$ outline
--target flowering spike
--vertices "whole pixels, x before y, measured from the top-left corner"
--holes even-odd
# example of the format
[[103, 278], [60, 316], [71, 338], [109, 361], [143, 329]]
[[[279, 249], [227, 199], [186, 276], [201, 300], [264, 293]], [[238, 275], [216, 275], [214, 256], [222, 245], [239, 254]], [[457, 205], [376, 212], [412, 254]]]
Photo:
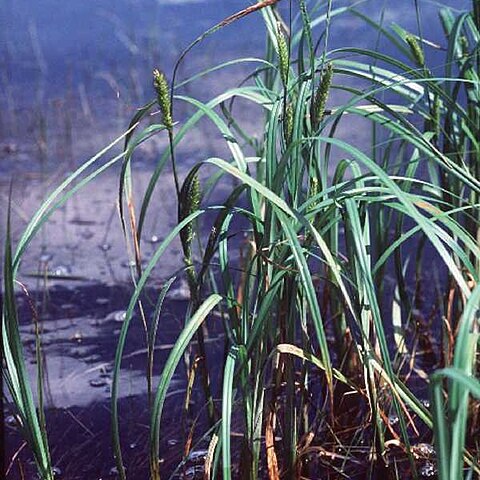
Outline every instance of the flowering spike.
[[277, 26], [277, 42], [279, 62], [279, 66], [281, 78], [285, 88], [287, 86], [288, 81], [289, 61], [289, 51], [287, 43], [280, 23], [278, 21]]
[[412, 54], [418, 66], [423, 67], [425, 66], [425, 59], [423, 51], [420, 46], [418, 42], [416, 37], [412, 35], [407, 35], [405, 39], [409, 46]]
[[157, 69], [153, 70], [154, 82], [154, 87], [157, 94], [157, 101], [159, 105], [163, 118], [164, 123], [168, 130], [171, 130], [173, 127], [173, 123], [171, 111], [170, 95], [169, 90], [168, 84], [164, 74]]
[[329, 92], [331, 86], [333, 74], [333, 66], [331, 62], [325, 65], [324, 73], [323, 71], [320, 83], [315, 94], [314, 100], [312, 105], [311, 112], [312, 126], [315, 131], [317, 129], [319, 124], [323, 118], [325, 113], [325, 109], [328, 98]]

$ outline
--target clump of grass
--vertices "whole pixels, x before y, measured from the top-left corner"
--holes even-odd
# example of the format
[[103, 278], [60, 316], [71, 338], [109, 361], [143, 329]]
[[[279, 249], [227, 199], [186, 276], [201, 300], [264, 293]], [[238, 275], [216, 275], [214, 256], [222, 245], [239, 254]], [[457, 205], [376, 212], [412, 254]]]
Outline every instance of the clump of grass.
[[[416, 362], [407, 333], [395, 337], [404, 354], [393, 357], [388, 338], [397, 325], [409, 326], [416, 299], [407, 292], [406, 283], [410, 280], [404, 269], [397, 269], [400, 314], [386, 319], [381, 295], [385, 266], [392, 258], [398, 266], [404, 260], [400, 245], [414, 235], [433, 246], [465, 299], [471, 294], [462, 270], [477, 279], [478, 273], [462, 250], [470, 250], [473, 258], [479, 257], [472, 233], [463, 228], [461, 216], [450, 217], [452, 190], [437, 184], [437, 175], [427, 179], [418, 176], [421, 155], [429, 171], [434, 164], [443, 175], [452, 165], [438, 146], [444, 131], [441, 126], [445, 94], [428, 70], [420, 39], [408, 33], [404, 37], [417, 70], [381, 53], [355, 49], [317, 52], [312, 37], [310, 15], [303, 1], [299, 15], [303, 37], [290, 32], [288, 42], [275, 10], [262, 10], [269, 34], [268, 59], [277, 69], [259, 69], [255, 75], [257, 86], [234, 89], [205, 105], [184, 96], [173, 96], [174, 101], [184, 101], [198, 107], [198, 116], [178, 132], [173, 140], [174, 146], [202, 115], [208, 116], [228, 143], [233, 157], [229, 159], [210, 158], [195, 166], [186, 179], [195, 179], [203, 165], [212, 165], [237, 179], [246, 193], [247, 208], [235, 209], [236, 190], [221, 208], [205, 250], [196, 252], [203, 260], [195, 284], [199, 293], [213, 288], [223, 295], [228, 316], [225, 325], [228, 340], [222, 398], [224, 407], [219, 432], [222, 450], [223, 474], [228, 479], [231, 463], [231, 402], [237, 402], [243, 414], [243, 438], [239, 463], [249, 466], [248, 478], [257, 478], [262, 459], [263, 424], [271, 440], [273, 428], [285, 432], [281, 441], [268, 443], [267, 468], [271, 475], [280, 470], [289, 477], [305, 470], [307, 455], [298, 450], [303, 438], [311, 436], [313, 428], [334, 428], [338, 395], [354, 394], [366, 404], [373, 420], [371, 436], [367, 439], [379, 469], [391, 434], [398, 438], [410, 461], [410, 470], [416, 476], [416, 463], [410, 449], [413, 438], [408, 430], [419, 421], [431, 429], [433, 419], [407, 385], [404, 364]], [[396, 160], [388, 147], [380, 161], [333, 137], [337, 128], [346, 115], [362, 116], [384, 131], [387, 144], [409, 145], [413, 149], [412, 162], [403, 173], [394, 166]], [[264, 142], [248, 155], [242, 150], [256, 143], [235, 138], [235, 132], [215, 113], [215, 106], [239, 95], [265, 108]], [[250, 226], [248, 237], [251, 247], [242, 268], [246, 272], [236, 280], [229, 259], [228, 231], [232, 231], [234, 216], [243, 216]], [[362, 76], [373, 84], [365, 93], [334, 82], [337, 75]], [[351, 101], [326, 113], [330, 89], [345, 89], [352, 93]], [[329, 406], [331, 422], [314, 417], [311, 403], [298, 400], [298, 393]], [[475, 192], [477, 187], [472, 173], [458, 163], [453, 172], [460, 184], [468, 184]], [[390, 70], [341, 58], [344, 53], [363, 55], [394, 68]], [[417, 115], [426, 119], [424, 127], [434, 133], [427, 139], [408, 119]], [[329, 168], [334, 147], [349, 158], [340, 161], [332, 178]], [[408, 102], [386, 104], [380, 98], [388, 90]], [[397, 432], [384, 420], [392, 409], [400, 420]], [[218, 250], [220, 263], [219, 273], [211, 262], [213, 250]], [[310, 361], [324, 372], [314, 383]], [[204, 280], [207, 270], [213, 279], [219, 276], [224, 286]], [[150, 202], [148, 194], [142, 203], [144, 216]], [[357, 436], [365, 441], [358, 426], [350, 425]], [[317, 88], [314, 77], [307, 73], [320, 71]], [[474, 207], [465, 197], [461, 209]], [[323, 20], [329, 22], [333, 16], [330, 10]], [[327, 340], [330, 329], [334, 334], [334, 342]], [[237, 129], [232, 113], [226, 116]], [[404, 232], [406, 221], [415, 225]], [[338, 436], [325, 442], [340, 443]], [[298, 58], [291, 59], [296, 47]], [[183, 235], [193, 236], [190, 228]], [[291, 66], [298, 65], [297, 76]]]
[[[449, 10], [440, 11], [448, 43], [445, 73], [437, 77], [429, 70], [424, 39], [397, 28], [391, 33], [367, 18], [367, 22], [396, 46], [405, 60], [370, 50], [351, 47], [330, 51], [326, 48], [331, 21], [344, 10], [333, 10], [329, 1], [322, 12], [303, 0], [287, 35], [274, 1], [264, 1], [230, 16], [193, 42], [180, 57], [179, 63], [203, 38], [255, 11], [262, 13], [268, 35], [266, 59], [255, 59], [257, 65], [248, 82], [226, 91], [206, 103], [179, 93], [175, 67], [170, 88], [161, 72], [154, 71], [154, 87], [157, 98], [142, 108], [132, 121], [126, 144], [120, 191], [127, 196], [132, 219], [136, 218], [129, 186], [133, 176], [128, 166], [137, 145], [166, 130], [170, 146], [162, 155], [142, 199], [138, 220], [130, 223], [140, 259], [142, 228], [167, 159], [172, 161], [178, 198], [178, 222], [137, 275], [117, 347], [112, 388], [113, 441], [120, 478], [126, 478], [122, 457], [117, 403], [123, 351], [132, 317], [150, 275], [173, 239], [180, 236], [191, 298], [185, 324], [166, 363], [151, 406], [150, 441], [150, 478], [160, 479], [159, 453], [162, 415], [167, 390], [179, 361], [189, 357], [194, 336], [198, 339], [208, 429], [202, 434], [210, 438], [207, 477], [231, 478], [235, 465], [241, 465], [243, 478], [302, 478], [319, 471], [372, 478], [377, 473], [418, 478], [417, 443], [436, 440], [440, 478], [460, 478], [466, 461], [473, 473], [479, 471], [468, 421], [470, 417], [468, 394], [480, 395], [476, 375], [478, 340], [480, 195], [478, 53], [478, 1], [468, 13], [455, 18]], [[229, 156], [205, 158], [184, 175], [176, 164], [176, 148], [204, 116], [210, 120], [228, 146]], [[438, 265], [442, 283], [436, 290], [438, 318], [443, 327], [441, 347], [431, 346], [438, 333], [419, 316], [430, 277], [421, 273], [429, 259], [422, 253], [428, 250]], [[77, 185], [61, 197], [58, 189], [36, 215], [21, 242], [7, 275], [12, 280], [25, 247], [50, 214], [81, 186]], [[229, 108], [238, 97], [263, 110], [264, 120], [259, 142], [249, 138]], [[371, 155], [338, 137], [337, 131], [355, 117], [376, 132]], [[226, 340], [222, 362], [208, 363], [204, 338], [214, 310], [221, 320]], [[410, 377], [426, 378], [436, 366], [444, 367], [432, 375], [433, 411], [427, 410]], [[159, 294], [154, 325], [145, 325], [151, 353], [162, 315], [161, 306], [172, 279]], [[222, 203], [207, 204], [213, 190], [228, 176], [236, 181]], [[163, 122], [131, 134], [156, 104], [160, 107]], [[173, 108], [182, 101], [196, 110], [182, 125], [173, 125]], [[346, 76], [369, 82], [362, 90], [341, 80]], [[116, 157], [82, 180], [83, 185], [117, 161]], [[350, 93], [350, 99], [341, 105], [334, 104], [336, 90]], [[421, 346], [440, 359], [429, 364], [420, 354]], [[210, 234], [203, 236], [199, 224], [210, 219]], [[324, 43], [315, 40], [315, 27], [323, 28]], [[245, 237], [242, 247], [237, 244], [239, 224]], [[207, 167], [211, 181], [199, 182]], [[67, 186], [83, 172], [82, 168], [61, 187]], [[195, 77], [207, 75], [224, 65], [210, 68]], [[242, 249], [240, 260], [233, 260], [232, 252]], [[121, 211], [122, 224], [126, 230], [125, 212]]]
[[15, 295], [12, 252], [10, 228], [10, 213], [7, 221], [6, 242], [4, 256], [3, 276], [4, 280], [2, 300], [2, 361], [6, 363], [2, 367], [3, 379], [17, 409], [17, 415], [20, 430], [28, 446], [33, 453], [38, 471], [42, 479], [54, 480], [43, 409], [43, 398], [41, 394], [42, 385], [41, 381], [43, 376], [38, 329], [36, 333], [36, 350], [37, 354], [39, 399], [38, 412], [35, 404], [29, 379], [26, 369], [22, 342], [20, 337]]

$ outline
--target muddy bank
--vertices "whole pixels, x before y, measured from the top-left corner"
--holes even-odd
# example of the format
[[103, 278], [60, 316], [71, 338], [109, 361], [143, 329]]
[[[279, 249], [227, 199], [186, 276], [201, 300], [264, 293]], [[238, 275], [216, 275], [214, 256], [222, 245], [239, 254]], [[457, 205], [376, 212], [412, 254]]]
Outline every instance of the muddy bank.
[[[18, 300], [27, 366], [30, 377], [35, 379], [37, 366], [35, 350], [34, 319], [41, 331], [44, 378], [43, 386], [48, 436], [50, 441], [52, 458], [61, 478], [75, 479], [116, 478], [111, 444], [110, 397], [114, 353], [131, 290], [128, 286], [109, 286], [102, 284], [75, 286], [57, 281], [53, 286], [29, 295], [19, 295]], [[149, 425], [150, 421], [146, 379], [147, 361], [145, 332], [138, 308], [132, 320], [123, 360], [120, 383], [119, 406], [121, 437], [124, 441], [125, 461], [132, 478], [146, 478], [148, 469]], [[190, 401], [190, 411], [187, 416], [183, 411], [187, 379], [185, 365], [182, 361], [172, 381], [166, 400], [161, 446], [165, 472], [172, 472], [182, 457], [182, 447], [196, 414], [202, 411], [203, 395], [195, 389]], [[154, 355], [153, 388], [157, 385], [166, 359], [182, 328], [188, 301], [188, 290], [180, 280], [173, 285], [167, 297], [160, 319]], [[7, 402], [5, 413], [6, 437], [5, 457], [7, 466], [12, 462], [8, 478], [22, 478], [21, 470], [33, 479], [35, 469], [30, 453], [23, 445], [14, 411]], [[217, 317], [209, 320], [209, 333], [206, 340], [211, 360], [219, 361], [223, 354], [224, 338], [221, 332], [221, 319]], [[158, 290], [151, 288], [144, 294], [142, 303], [147, 323], [152, 321], [152, 303]], [[219, 379], [212, 379], [217, 386]], [[201, 441], [196, 450], [201, 450]]]

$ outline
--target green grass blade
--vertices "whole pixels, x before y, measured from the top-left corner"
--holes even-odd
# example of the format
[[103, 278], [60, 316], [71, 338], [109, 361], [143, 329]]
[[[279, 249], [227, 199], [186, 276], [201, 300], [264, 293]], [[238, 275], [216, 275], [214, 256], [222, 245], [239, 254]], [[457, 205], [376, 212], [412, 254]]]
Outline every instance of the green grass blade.
[[230, 480], [232, 467], [231, 460], [231, 448], [230, 444], [231, 430], [231, 422], [232, 406], [234, 398], [233, 385], [236, 359], [238, 354], [238, 348], [234, 346], [231, 348], [226, 360], [224, 370], [223, 390], [222, 399], [222, 418], [221, 431], [222, 443], [223, 477], [224, 480]]
[[116, 350], [112, 378], [111, 408], [112, 428], [112, 439], [115, 459], [120, 478], [123, 480], [126, 478], [122, 457], [120, 442], [118, 408], [118, 400], [121, 363], [126, 340], [133, 313], [142, 292], [154, 268], [169, 245], [185, 226], [205, 212], [202, 210], [198, 210], [188, 216], [171, 231], [158, 247], [142, 274], [135, 287], [134, 293], [132, 294], [120, 332]]
[[159, 452], [160, 424], [164, 403], [168, 389], [176, 368], [186, 348], [206, 317], [223, 298], [217, 294], [211, 294], [202, 304], [190, 319], [178, 338], [164, 366], [163, 371], [157, 390], [151, 416], [150, 445], [150, 458], [151, 476], [153, 480], [159, 479]]

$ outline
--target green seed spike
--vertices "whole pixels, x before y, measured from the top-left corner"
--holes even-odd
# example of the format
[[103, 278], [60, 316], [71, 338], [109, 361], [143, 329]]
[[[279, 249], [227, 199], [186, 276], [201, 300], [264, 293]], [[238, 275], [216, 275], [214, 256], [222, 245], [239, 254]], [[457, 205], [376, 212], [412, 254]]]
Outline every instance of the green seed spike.
[[201, 200], [201, 194], [200, 183], [199, 179], [198, 174], [193, 177], [192, 185], [189, 190], [187, 200], [188, 200], [189, 214], [190, 214], [198, 210]]
[[173, 123], [171, 111], [170, 94], [168, 84], [164, 74], [157, 69], [153, 70], [154, 82], [154, 87], [157, 94], [157, 101], [159, 105], [163, 118], [164, 123], [168, 130], [171, 130], [173, 127]]
[[[200, 182], [197, 173], [191, 181], [185, 183], [182, 188], [181, 197], [184, 203], [181, 209], [179, 221], [181, 221], [191, 214], [198, 210], [201, 200]], [[180, 232], [181, 240], [187, 265], [191, 263], [191, 244], [194, 236], [192, 224], [190, 223]]]
[[[310, 177], [309, 188], [309, 197], [311, 198], [318, 194], [319, 192], [319, 182], [317, 177]], [[312, 211], [315, 207], [318, 202], [313, 202], [308, 211]]]
[[434, 101], [432, 107], [432, 112], [431, 114], [433, 122], [433, 127], [435, 135], [435, 139], [438, 141], [439, 138], [441, 133], [441, 101], [437, 93], [434, 98]]
[[310, 20], [306, 5], [304, 0], [300, 0], [300, 10], [302, 19], [303, 27], [306, 43], [309, 49], [311, 54], [313, 54], [313, 41], [311, 31]]
[[289, 51], [288, 46], [280, 22], [277, 22], [277, 42], [280, 74], [284, 87], [287, 87], [288, 80], [289, 62]]
[[418, 42], [416, 37], [412, 35], [407, 35], [405, 39], [409, 46], [415, 61], [419, 67], [424, 67], [425, 65], [425, 60], [424, 53]]
[[460, 49], [460, 56], [464, 58], [469, 56], [469, 44], [468, 39], [465, 35], [461, 35], [459, 41], [460, 46], [459, 51]]
[[[181, 208], [179, 216], [179, 221], [181, 221], [199, 209], [201, 201], [201, 192], [198, 174], [194, 174], [193, 178], [188, 176], [182, 188], [181, 195]], [[194, 236], [194, 232], [192, 223], [190, 223], [181, 230], [180, 235], [184, 256], [184, 261], [186, 268], [187, 280], [192, 294], [192, 296], [196, 289], [196, 275], [192, 255], [192, 243]]]
[[329, 92], [331, 86], [333, 74], [333, 67], [332, 63], [327, 63], [325, 66], [324, 71], [322, 75], [320, 83], [315, 94], [315, 95], [311, 110], [311, 114], [312, 126], [314, 130], [317, 130], [319, 124], [323, 118], [325, 113], [325, 109], [328, 98]]
[[288, 103], [285, 109], [283, 125], [283, 131], [286, 144], [290, 144], [292, 137], [293, 132], [294, 112], [293, 108], [292, 103]]

